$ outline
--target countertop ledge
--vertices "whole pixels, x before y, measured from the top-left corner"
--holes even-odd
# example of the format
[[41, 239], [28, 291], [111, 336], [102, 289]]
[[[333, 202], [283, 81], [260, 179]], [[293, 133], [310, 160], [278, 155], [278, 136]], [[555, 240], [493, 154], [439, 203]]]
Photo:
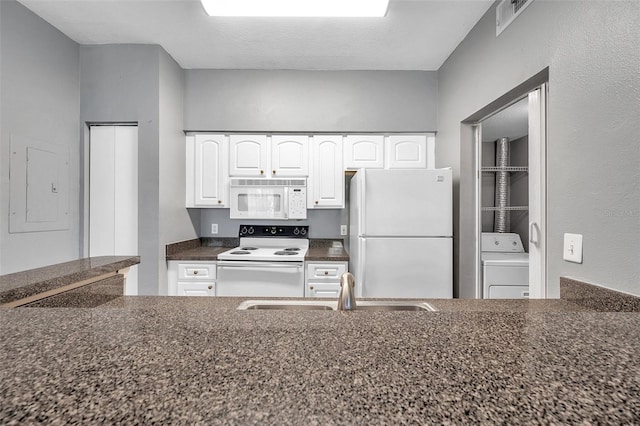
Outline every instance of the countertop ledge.
[[638, 424], [640, 417], [640, 315], [632, 312], [595, 312], [563, 300], [426, 300], [441, 311], [432, 312], [237, 311], [238, 304], [248, 298], [221, 298], [123, 296], [93, 309], [20, 308], [0, 311], [3, 333], [0, 348], [6, 367], [0, 398], [0, 418], [5, 423], [47, 423], [274, 424]]
[[[238, 243], [231, 245], [229, 243], [231, 239], [226, 239], [222, 240], [222, 245], [213, 245], [210, 238], [201, 245], [197, 245], [197, 240], [193, 240], [167, 245], [166, 250], [166, 261], [216, 261], [220, 253], [236, 247]], [[333, 241], [343, 242], [340, 240], [310, 239], [310, 247], [305, 257], [305, 261], [349, 261], [349, 255], [342, 245], [334, 246]]]
[[121, 270], [140, 263], [140, 258], [136, 256], [100, 256], [80, 259], [62, 263], [14, 273], [0, 276], [0, 304], [9, 303], [56, 289]]

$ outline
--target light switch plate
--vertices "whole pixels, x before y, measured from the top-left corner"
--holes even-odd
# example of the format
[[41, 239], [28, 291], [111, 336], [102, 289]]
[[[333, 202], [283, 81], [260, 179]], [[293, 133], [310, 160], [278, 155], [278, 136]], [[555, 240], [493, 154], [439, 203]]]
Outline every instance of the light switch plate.
[[564, 233], [564, 243], [563, 256], [564, 260], [571, 262], [578, 263], [582, 263], [583, 242], [583, 238], [582, 234], [578, 234]]
[[218, 224], [211, 224], [211, 234], [218, 234]]
[[341, 225], [340, 228], [340, 235], [342, 236], [346, 236], [348, 232], [347, 225]]

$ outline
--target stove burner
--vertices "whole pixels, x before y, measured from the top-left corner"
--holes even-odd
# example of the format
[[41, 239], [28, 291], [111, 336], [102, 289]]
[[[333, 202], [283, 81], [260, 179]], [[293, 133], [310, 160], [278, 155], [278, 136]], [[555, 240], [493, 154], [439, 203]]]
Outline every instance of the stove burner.
[[299, 253], [292, 251], [277, 251], [273, 254], [276, 255], [285, 255], [283, 256], [292, 255], [296, 255]]
[[301, 249], [297, 247], [293, 247], [291, 248], [285, 248], [284, 251], [298, 251]]
[[241, 247], [240, 250], [246, 251], [250, 251], [257, 250], [257, 248], [255, 247]]
[[250, 254], [250, 252], [245, 250], [239, 250], [231, 252], [228, 254], [237, 255], [246, 255]]

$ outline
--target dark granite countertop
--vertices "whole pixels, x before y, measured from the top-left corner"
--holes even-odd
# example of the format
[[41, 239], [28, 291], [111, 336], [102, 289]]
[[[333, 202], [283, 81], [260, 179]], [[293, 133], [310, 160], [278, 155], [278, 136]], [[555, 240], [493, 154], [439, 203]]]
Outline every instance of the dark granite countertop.
[[94, 278], [129, 267], [139, 263], [141, 259], [137, 256], [103, 256], [97, 257], [85, 258], [30, 270], [0, 276], [0, 304], [7, 303], [63, 287], [67, 285]]
[[63, 308], [30, 308], [0, 309], [3, 337], [0, 347], [4, 375], [0, 385], [0, 418], [4, 424], [23, 423], [298, 424], [638, 424], [640, 420], [640, 312], [596, 312], [563, 300], [534, 301], [518, 300], [506, 301], [428, 300], [441, 311], [433, 312], [236, 311], [239, 298], [121, 297], [93, 309]]
[[191, 248], [171, 254], [166, 256], [166, 260], [193, 261], [216, 261], [219, 254], [236, 246], [224, 247], [220, 247], [198, 246], [200, 247]]
[[[192, 240], [167, 246], [166, 260], [171, 261], [175, 260], [182, 261], [216, 261], [218, 254], [230, 249], [238, 246], [239, 242], [237, 239], [204, 239], [202, 246], [199, 240]], [[349, 261], [349, 256], [342, 245], [342, 241], [330, 239], [312, 239], [310, 242], [310, 247], [305, 257], [305, 261]], [[216, 245], [211, 244], [221, 243]]]

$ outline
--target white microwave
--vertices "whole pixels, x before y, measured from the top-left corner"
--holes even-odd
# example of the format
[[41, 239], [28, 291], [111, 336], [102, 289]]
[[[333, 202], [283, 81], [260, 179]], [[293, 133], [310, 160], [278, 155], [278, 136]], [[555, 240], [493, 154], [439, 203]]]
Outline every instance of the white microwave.
[[306, 179], [301, 178], [295, 179], [267, 179], [234, 178], [230, 180], [230, 219], [307, 219], [307, 212]]

